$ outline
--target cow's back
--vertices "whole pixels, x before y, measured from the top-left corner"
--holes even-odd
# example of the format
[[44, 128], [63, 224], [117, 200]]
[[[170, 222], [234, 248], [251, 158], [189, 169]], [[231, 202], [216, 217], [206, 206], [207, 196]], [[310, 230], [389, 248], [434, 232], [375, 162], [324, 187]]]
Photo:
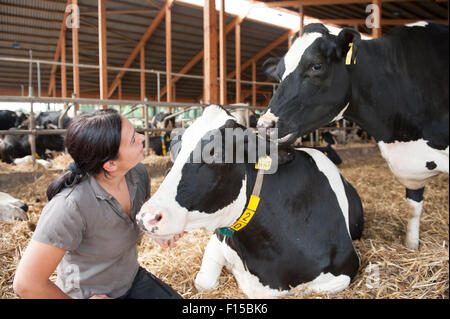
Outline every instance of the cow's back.
[[356, 64], [350, 68], [352, 87], [352, 106], [346, 111], [345, 116], [358, 123], [379, 141], [390, 143], [397, 141], [404, 142], [414, 140], [424, 139], [437, 148], [445, 148], [448, 144], [449, 82], [449, 54], [448, 25], [436, 23], [429, 23], [424, 26], [399, 26], [383, 37], [374, 40], [362, 41], [358, 50]]

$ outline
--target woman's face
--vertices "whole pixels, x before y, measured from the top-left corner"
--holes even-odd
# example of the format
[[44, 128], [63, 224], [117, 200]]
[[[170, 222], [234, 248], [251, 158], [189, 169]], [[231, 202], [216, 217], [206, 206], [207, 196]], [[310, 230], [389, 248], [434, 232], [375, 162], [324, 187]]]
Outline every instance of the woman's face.
[[119, 156], [117, 160], [122, 168], [127, 171], [132, 168], [136, 165], [143, 160], [144, 156], [143, 141], [144, 143], [144, 135], [137, 133], [129, 120], [122, 116], [122, 124], [121, 141], [119, 149]]

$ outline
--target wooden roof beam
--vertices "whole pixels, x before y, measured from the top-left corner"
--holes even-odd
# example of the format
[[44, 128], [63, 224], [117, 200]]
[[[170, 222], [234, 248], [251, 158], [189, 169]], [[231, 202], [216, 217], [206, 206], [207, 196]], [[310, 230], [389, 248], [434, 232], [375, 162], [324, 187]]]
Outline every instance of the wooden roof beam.
[[[295, 32], [291, 30], [283, 34], [283, 35], [256, 54], [251, 58], [241, 65], [241, 71], [245, 70], [248, 67], [252, 65], [252, 63], [257, 61], [274, 49], [283, 43], [283, 42], [288, 40], [289, 36], [293, 35]], [[235, 77], [236, 71], [231, 71], [227, 76], [227, 78], [231, 78]]]
[[[186, 64], [178, 73], [179, 74], [186, 74], [191, 69], [198, 63], [202, 60], [204, 53], [203, 49], [197, 53], [191, 60], [191, 61]], [[225, 35], [226, 35], [233, 30], [237, 23], [241, 23], [244, 19], [246, 17], [242, 16], [237, 16], [236, 18], [225, 27]], [[161, 90], [160, 95], [161, 98], [165, 95], [167, 91], [167, 87], [163, 87]], [[173, 77], [172, 82], [174, 84], [180, 80], [182, 76], [176, 75], [178, 76]]]
[[[65, 11], [61, 25], [60, 32], [56, 49], [55, 55], [53, 60], [54, 62], [58, 62], [60, 57], [62, 42], [67, 28], [66, 24], [66, 20], [69, 15], [70, 12]], [[50, 96], [51, 89], [52, 90], [55, 86], [55, 74], [57, 66], [56, 64], [52, 66], [50, 74], [51, 74], [50, 78], [50, 82], [48, 86], [48, 96]], [[72, 0], [68, 0], [66, 6], [66, 7], [71, 4]]]
[[[302, 4], [305, 6], [312, 6], [329, 5], [352, 4], [358, 4], [365, 3], [369, 4], [373, 2], [370, 0], [301, 0]], [[261, 3], [263, 2], [253, 1], [259, 5], [269, 7], [289, 7], [298, 8], [300, 1], [298, 0], [289, 0], [287, 1], [283, 1], [267, 2]], [[405, 2], [418, 1], [420, 0], [379, 0], [382, 2]]]
[[[336, 24], [347, 25], [352, 26], [356, 24], [365, 24], [366, 19], [320, 19], [321, 23], [326, 24]], [[380, 25], [387, 25], [391, 26], [398, 25], [402, 25], [417, 22], [417, 19], [381, 19]], [[434, 19], [430, 20], [426, 20], [428, 21], [444, 23], [448, 23], [446, 19]]]
[[[166, 0], [166, 2], [145, 32], [141, 38], [139, 42], [133, 50], [128, 58], [122, 67], [125, 68], [129, 68], [139, 53], [140, 53], [141, 47], [145, 45], [145, 44], [159, 25], [164, 17], [166, 12], [166, 8], [170, 8], [174, 5], [174, 0]], [[123, 77], [126, 71], [120, 71], [115, 78], [112, 83], [108, 92], [107, 97], [108, 98], [113, 94], [119, 83]]]

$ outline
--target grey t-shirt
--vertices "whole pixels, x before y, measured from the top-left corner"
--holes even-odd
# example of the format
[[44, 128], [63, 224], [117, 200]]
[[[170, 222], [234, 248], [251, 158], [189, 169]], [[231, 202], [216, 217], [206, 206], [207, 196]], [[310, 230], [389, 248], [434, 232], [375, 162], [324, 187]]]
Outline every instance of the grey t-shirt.
[[96, 294], [105, 294], [114, 298], [124, 295], [131, 286], [139, 266], [137, 260], [137, 249], [136, 245], [142, 234], [136, 222], [135, 217], [143, 204], [148, 198], [150, 194], [150, 180], [144, 165], [138, 164], [126, 174], [126, 178], [130, 194], [132, 205], [130, 216], [125, 213], [118, 201], [98, 184], [94, 177], [88, 175], [78, 184], [72, 188], [65, 188], [59, 193], [44, 207], [36, 229], [32, 238], [37, 241], [62, 248], [67, 251], [57, 268], [57, 278], [56, 285], [72, 298], [88, 298]]

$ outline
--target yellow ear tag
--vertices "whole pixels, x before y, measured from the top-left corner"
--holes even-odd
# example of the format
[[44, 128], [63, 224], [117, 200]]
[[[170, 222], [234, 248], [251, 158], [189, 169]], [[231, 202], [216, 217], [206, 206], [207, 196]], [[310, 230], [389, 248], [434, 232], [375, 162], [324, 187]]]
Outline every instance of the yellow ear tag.
[[[345, 64], [347, 65], [351, 65], [352, 63], [352, 55], [353, 47], [353, 43], [350, 43], [349, 45], [350, 49], [348, 51], [346, 56], [346, 60]], [[353, 63], [356, 64], [356, 57], [355, 60], [354, 59]]]
[[255, 164], [255, 168], [259, 170], [269, 170], [271, 166], [272, 159], [268, 156], [267, 155], [259, 158], [257, 163]]

